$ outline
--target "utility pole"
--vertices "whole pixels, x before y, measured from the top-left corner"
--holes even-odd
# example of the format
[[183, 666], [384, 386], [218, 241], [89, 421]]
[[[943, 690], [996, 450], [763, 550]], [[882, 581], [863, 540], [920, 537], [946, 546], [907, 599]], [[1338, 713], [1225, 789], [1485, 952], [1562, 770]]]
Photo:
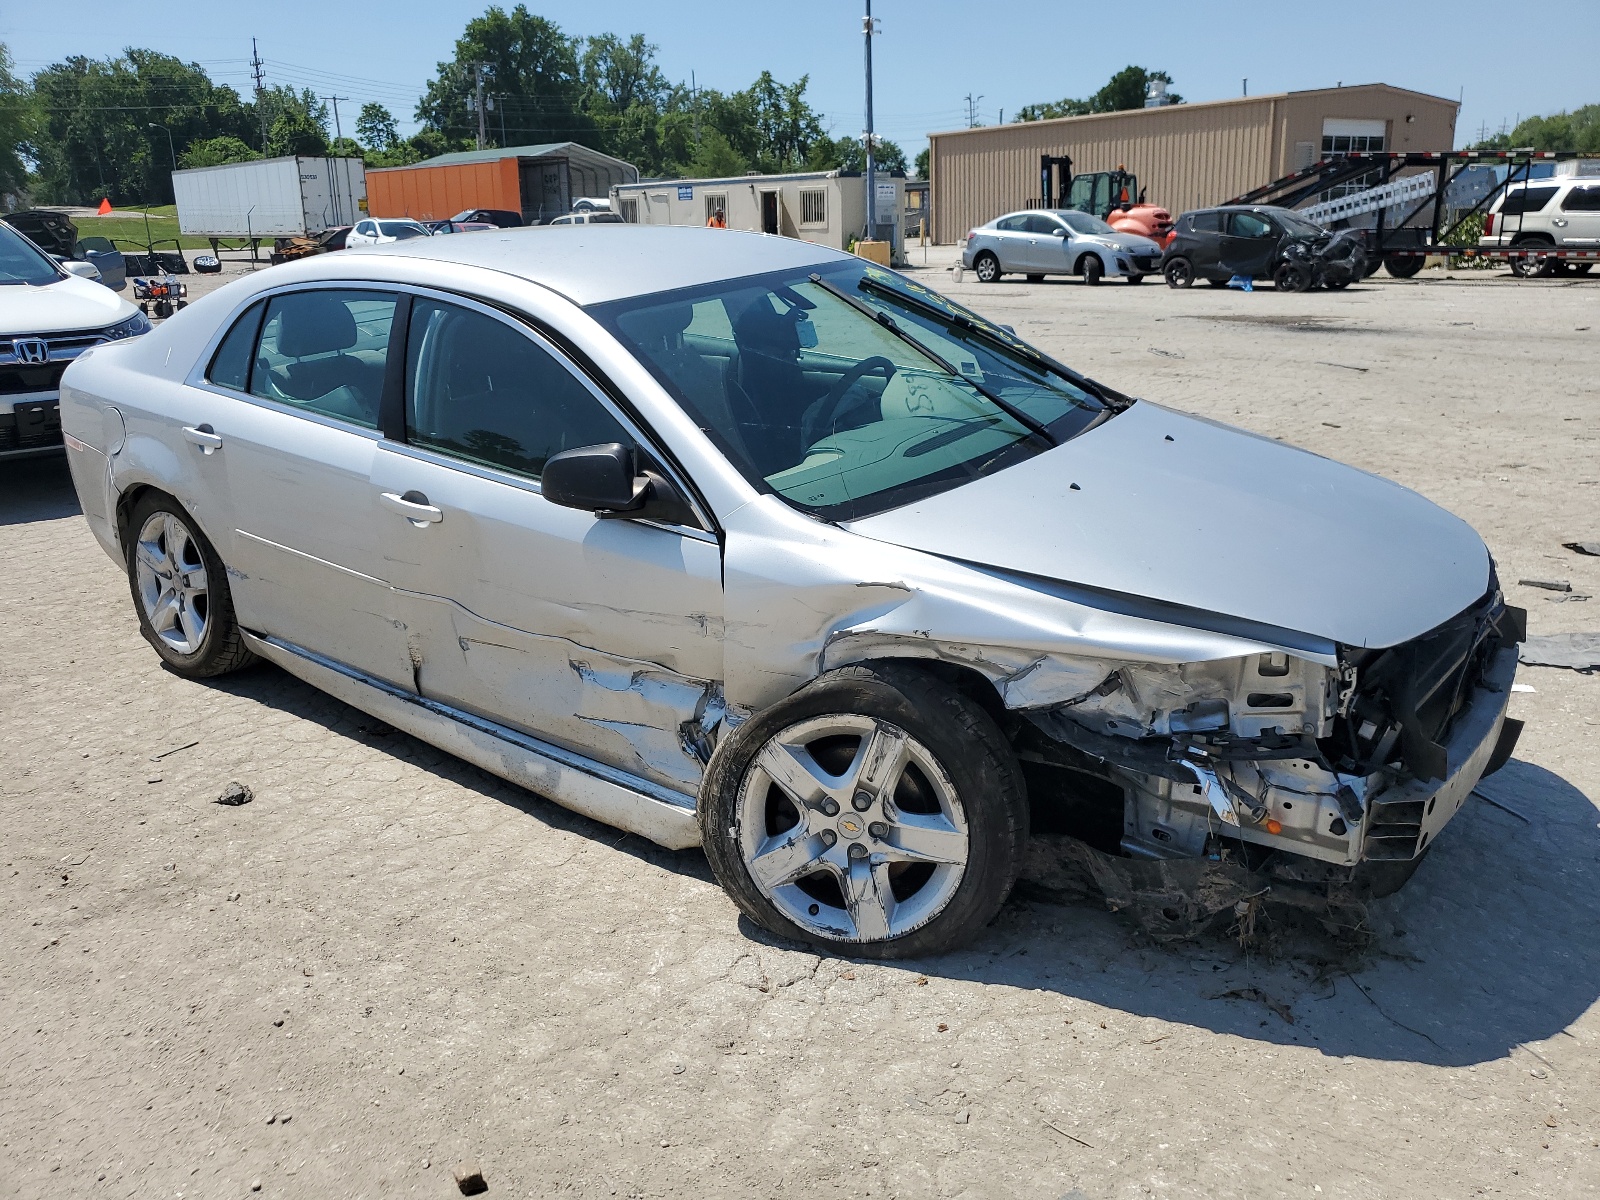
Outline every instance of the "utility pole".
[[984, 97], [981, 93], [976, 97], [969, 93], [965, 98], [968, 109], [968, 128], [974, 128], [977, 124], [978, 107]]
[[267, 115], [263, 104], [264, 90], [264, 64], [259, 55], [257, 47], [257, 40], [253, 36], [251, 66], [254, 82], [254, 93], [261, 125], [262, 152], [266, 153], [267, 143]]
[[484, 85], [486, 73], [492, 76], [493, 70], [490, 64], [482, 62], [474, 62], [470, 64], [473, 73], [474, 93], [467, 103], [469, 111], [475, 112], [477, 117], [477, 147], [480, 151], [485, 148], [487, 140], [486, 119], [486, 106]]
[[864, 139], [866, 186], [867, 240], [875, 240], [877, 232], [874, 118], [873, 114], [872, 39], [878, 32], [878, 24], [871, 15], [871, 0], [865, 0], [866, 11], [863, 21], [865, 72], [865, 124]]
[[691, 70], [691, 100], [693, 113], [692, 122], [694, 145], [698, 148], [700, 141], [700, 116], [697, 86], [695, 72]]
[[342, 131], [338, 109], [338, 105], [341, 100], [345, 101], [349, 101], [350, 97], [340, 97], [336, 95], [330, 96], [319, 96], [320, 100], [332, 102], [336, 131], [336, 140], [342, 140]]

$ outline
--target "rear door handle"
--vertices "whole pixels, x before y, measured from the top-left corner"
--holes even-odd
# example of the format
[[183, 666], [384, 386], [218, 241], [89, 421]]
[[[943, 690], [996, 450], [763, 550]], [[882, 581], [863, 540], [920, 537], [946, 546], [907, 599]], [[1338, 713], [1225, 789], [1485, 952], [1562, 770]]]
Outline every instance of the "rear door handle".
[[380, 494], [380, 501], [387, 508], [405, 517], [414, 525], [420, 528], [443, 520], [443, 513], [441, 509], [430, 504], [426, 495], [414, 490], [402, 494], [384, 492]]
[[223, 443], [222, 438], [214, 432], [210, 424], [203, 424], [196, 427], [183, 427], [182, 431], [186, 440], [201, 448], [203, 454], [208, 455], [221, 448]]

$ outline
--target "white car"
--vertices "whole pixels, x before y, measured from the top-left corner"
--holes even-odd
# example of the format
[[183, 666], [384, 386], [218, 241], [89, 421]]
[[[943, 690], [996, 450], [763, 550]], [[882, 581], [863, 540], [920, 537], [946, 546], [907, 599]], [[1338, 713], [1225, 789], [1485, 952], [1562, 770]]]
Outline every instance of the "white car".
[[78, 271], [95, 269], [85, 262], [58, 263], [7, 224], [0, 223], [0, 459], [58, 452], [63, 443], [59, 411], [59, 382], [67, 364], [95, 345], [146, 333], [151, 322], [133, 305]]
[[[1544, 247], [1573, 250], [1600, 250], [1600, 177], [1590, 176], [1560, 176], [1512, 185], [1494, 202], [1485, 218], [1484, 234], [1479, 239], [1479, 248], [1520, 247]], [[1513, 273], [1528, 276], [1589, 272], [1592, 264], [1585, 262], [1572, 263], [1544, 258], [1512, 259]]]
[[1021, 868], [1033, 811], [1101, 840], [1095, 870], [1162, 931], [1230, 915], [1246, 897], [1386, 893], [1402, 884], [1475, 786], [1513, 752], [1520, 724], [1505, 719], [1526, 614], [1506, 607], [1487, 548], [1470, 527], [1411, 491], [1292, 447], [1129, 397], [1083, 376], [921, 284], [835, 249], [749, 232], [630, 225], [605, 233], [483, 233], [303, 259], [230, 282], [133, 345], [101, 349], [66, 372], [62, 412], [72, 474], [89, 528], [128, 576], [140, 631], [175, 675], [204, 680], [263, 658], [396, 727], [579, 811], [676, 849], [703, 844], [714, 873], [748, 917], [779, 936], [862, 957], [919, 956], [958, 946], [994, 919]]
[[388, 219], [366, 218], [356, 223], [346, 238], [346, 247], [385, 244], [431, 236], [431, 231], [419, 222], [411, 219]]
[[1010, 213], [969, 231], [962, 251], [962, 267], [975, 272], [982, 283], [998, 282], [1005, 273], [1024, 274], [1031, 283], [1043, 280], [1048, 275], [1081, 275], [1087, 284], [1096, 284], [1106, 277], [1123, 277], [1133, 284], [1158, 271], [1162, 248], [1151, 239], [1117, 231], [1097, 217], [1074, 210], [1039, 210]]

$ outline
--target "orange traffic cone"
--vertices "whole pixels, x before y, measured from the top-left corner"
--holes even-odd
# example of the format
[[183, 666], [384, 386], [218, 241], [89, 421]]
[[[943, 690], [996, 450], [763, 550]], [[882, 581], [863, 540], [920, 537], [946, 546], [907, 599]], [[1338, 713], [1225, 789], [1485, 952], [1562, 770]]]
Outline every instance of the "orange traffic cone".
[[101, 216], [110, 215], [113, 211], [111, 203], [108, 198], [103, 198], [98, 207], [97, 214]]

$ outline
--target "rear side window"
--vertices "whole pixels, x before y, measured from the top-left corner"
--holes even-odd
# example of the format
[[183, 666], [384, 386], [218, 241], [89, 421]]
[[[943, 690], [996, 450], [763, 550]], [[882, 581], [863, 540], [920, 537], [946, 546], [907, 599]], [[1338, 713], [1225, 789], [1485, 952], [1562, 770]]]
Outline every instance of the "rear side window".
[[1582, 211], [1591, 212], [1600, 211], [1600, 184], [1584, 187], [1575, 187], [1569, 192], [1562, 205], [1563, 211]]
[[220, 344], [212, 360], [207, 375], [209, 381], [219, 386], [242, 392], [249, 391], [249, 374], [265, 302], [259, 301], [245, 311], [229, 331]]
[[537, 479], [550, 456], [568, 449], [614, 442], [633, 443], [634, 439], [569, 369], [530, 337], [496, 318], [451, 304], [419, 299], [413, 306], [408, 339], [407, 390], [407, 434], [409, 443]]
[[1189, 227], [1192, 232], [1200, 232], [1219, 233], [1221, 229], [1221, 214], [1215, 211], [1190, 214]]
[[341, 289], [287, 293], [269, 300], [249, 383], [251, 394], [374, 429], [378, 427], [385, 368], [397, 298], [393, 293]]
[[1499, 210], [1501, 214], [1513, 215], [1527, 213], [1535, 213], [1542, 210], [1559, 189], [1551, 185], [1550, 187], [1527, 188], [1509, 192], [1504, 198]]

